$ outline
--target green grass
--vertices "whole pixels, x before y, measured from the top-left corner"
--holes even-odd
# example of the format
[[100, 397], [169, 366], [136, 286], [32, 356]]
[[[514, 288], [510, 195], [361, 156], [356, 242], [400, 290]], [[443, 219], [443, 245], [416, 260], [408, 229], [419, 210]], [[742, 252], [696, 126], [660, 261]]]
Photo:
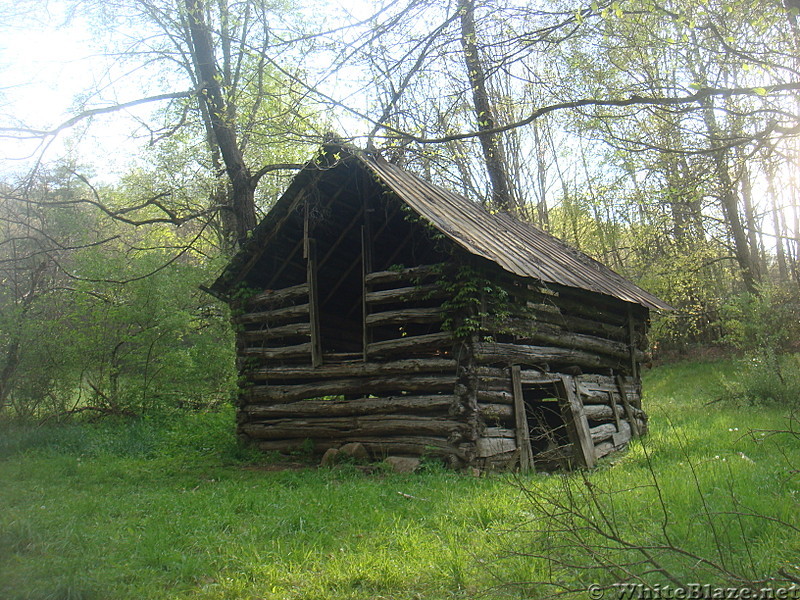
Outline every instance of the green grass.
[[[22, 429], [6, 427], [0, 434], [0, 598], [7, 599], [368, 599], [471, 598], [475, 596], [521, 598], [540, 597], [545, 589], [535, 582], [548, 576], [546, 561], [527, 555], [545, 553], [549, 523], [518, 485], [557, 499], [564, 488], [586, 489], [579, 477], [536, 475], [520, 479], [502, 475], [474, 478], [431, 466], [418, 475], [365, 474], [354, 467], [273, 471], [232, 439], [232, 413], [222, 412], [134, 422]], [[649, 476], [655, 471], [668, 508], [667, 531], [677, 543], [699, 553], [723, 562], [756, 577], [775, 574], [779, 568], [796, 568], [800, 554], [800, 534], [775, 522], [726, 515], [732, 509], [769, 515], [800, 527], [800, 483], [794, 469], [800, 467], [800, 444], [795, 437], [747, 435], [749, 430], [785, 428], [787, 408], [706, 404], [720, 395], [721, 381], [737, 377], [735, 365], [724, 363], [665, 365], [647, 374], [645, 388], [652, 429], [646, 441], [607, 461], [588, 477], [597, 490], [631, 490], [612, 495], [614, 516], [626, 538], [650, 543], [661, 535], [664, 515]], [[689, 582], [699, 575], [696, 565], [665, 557], [671, 569]], [[580, 588], [593, 573], [561, 571], [557, 577]]]

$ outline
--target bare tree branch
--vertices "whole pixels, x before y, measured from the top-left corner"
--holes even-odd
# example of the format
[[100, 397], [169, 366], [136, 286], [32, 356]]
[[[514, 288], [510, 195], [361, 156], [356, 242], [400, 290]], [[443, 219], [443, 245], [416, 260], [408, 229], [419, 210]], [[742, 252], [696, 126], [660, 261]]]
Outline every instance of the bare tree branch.
[[114, 105], [89, 109], [85, 110], [52, 129], [37, 129], [17, 127], [0, 127], [0, 137], [19, 139], [33, 139], [54, 136], [84, 120], [103, 114], [107, 114], [117, 112], [148, 103], [192, 97], [197, 92], [193, 91], [176, 92], [161, 94]]

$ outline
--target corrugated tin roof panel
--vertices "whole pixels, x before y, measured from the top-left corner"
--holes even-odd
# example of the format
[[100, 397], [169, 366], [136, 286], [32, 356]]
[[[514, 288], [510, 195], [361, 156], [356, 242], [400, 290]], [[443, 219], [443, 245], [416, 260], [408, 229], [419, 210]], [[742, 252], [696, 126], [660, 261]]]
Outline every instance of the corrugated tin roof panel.
[[407, 204], [439, 230], [472, 254], [485, 258], [497, 264], [507, 271], [522, 277], [530, 277], [549, 283], [592, 291], [651, 308], [669, 310], [670, 306], [634, 284], [604, 265], [575, 250], [560, 240], [506, 213], [492, 214], [479, 205], [449, 191], [427, 182], [379, 157], [356, 152], [357, 157], [369, 168]]

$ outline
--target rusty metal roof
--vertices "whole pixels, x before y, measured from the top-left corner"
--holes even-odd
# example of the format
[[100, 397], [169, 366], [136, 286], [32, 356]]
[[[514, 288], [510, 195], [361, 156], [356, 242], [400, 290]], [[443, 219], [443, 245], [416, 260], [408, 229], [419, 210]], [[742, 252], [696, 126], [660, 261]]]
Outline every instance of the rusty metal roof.
[[522, 277], [529, 277], [548, 283], [588, 290], [655, 309], [671, 310], [670, 306], [655, 296], [645, 291], [601, 263], [578, 251], [551, 235], [504, 212], [491, 213], [478, 204], [440, 187], [425, 181], [377, 156], [361, 153], [355, 155], [407, 204], [444, 234], [470, 253], [490, 260], [509, 272]]
[[366, 167], [401, 200], [445, 235], [468, 252], [492, 261], [510, 273], [546, 283], [587, 290], [654, 309], [671, 310], [670, 306], [600, 263], [549, 234], [506, 213], [491, 213], [478, 204], [424, 180], [374, 154], [362, 152], [348, 145], [325, 145], [323, 152], [338, 159], [335, 164], [321, 168], [316, 160], [310, 161], [254, 231], [250, 240], [231, 261], [209, 291], [220, 294], [245, 277], [264, 251], [265, 246], [282, 223], [282, 216], [296, 204], [303, 188], [332, 167], [355, 160]]

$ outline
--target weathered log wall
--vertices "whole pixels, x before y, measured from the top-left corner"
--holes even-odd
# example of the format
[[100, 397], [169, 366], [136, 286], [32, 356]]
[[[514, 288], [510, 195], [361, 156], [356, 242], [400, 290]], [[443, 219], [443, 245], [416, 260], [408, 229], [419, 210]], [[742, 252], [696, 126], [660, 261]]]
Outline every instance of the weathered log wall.
[[351, 441], [360, 441], [375, 458], [388, 454], [429, 454], [446, 458], [455, 466], [467, 463], [466, 442], [474, 437], [463, 410], [462, 397], [455, 392], [460, 371], [457, 362], [452, 356], [454, 341], [451, 332], [442, 331], [441, 295], [434, 284], [423, 282], [432, 278], [435, 267], [427, 266], [368, 274], [365, 278], [363, 316], [365, 356], [355, 360], [326, 354], [321, 356], [321, 363], [315, 367], [312, 354], [314, 327], [309, 308], [314, 303], [313, 291], [307, 284], [259, 294], [242, 303], [234, 322], [241, 328], [237, 337], [243, 385], [239, 395], [238, 432], [265, 450], [292, 451], [312, 442], [316, 452]]
[[547, 286], [505, 274], [493, 276], [508, 296], [502, 307], [502, 315], [486, 314], [483, 319], [481, 337], [484, 341], [475, 348], [479, 362], [486, 364], [521, 364], [557, 371], [569, 367], [591, 373], [607, 374], [610, 369], [636, 376], [638, 364], [646, 359], [648, 314], [645, 308], [591, 292], [555, 285]]
[[[457, 340], [443, 325], [444, 320], [456, 321], [461, 315], [448, 314], [442, 265], [422, 266], [363, 274], [363, 357], [321, 354], [313, 282], [256, 294], [236, 306], [237, 341], [242, 379], [238, 417], [238, 432], [265, 450], [291, 451], [306, 446], [310, 439], [317, 452], [352, 441], [360, 441], [375, 458], [390, 454], [432, 455], [444, 457], [452, 464], [494, 468], [501, 467], [546, 468], [567, 464], [587, 466], [646, 430], [646, 417], [641, 409], [638, 367], [646, 347], [646, 312], [597, 295], [563, 288], [552, 290], [504, 275], [498, 277], [510, 297], [501, 315], [481, 312], [481, 329]], [[542, 431], [530, 415], [533, 406], [547, 411], [553, 431]], [[552, 438], [545, 448], [543, 435]]]
[[237, 330], [237, 352], [240, 372], [246, 377], [249, 370], [268, 361], [293, 362], [311, 362], [313, 339], [311, 321], [311, 292], [309, 284], [305, 283], [282, 289], [264, 291], [232, 303], [233, 323]]

